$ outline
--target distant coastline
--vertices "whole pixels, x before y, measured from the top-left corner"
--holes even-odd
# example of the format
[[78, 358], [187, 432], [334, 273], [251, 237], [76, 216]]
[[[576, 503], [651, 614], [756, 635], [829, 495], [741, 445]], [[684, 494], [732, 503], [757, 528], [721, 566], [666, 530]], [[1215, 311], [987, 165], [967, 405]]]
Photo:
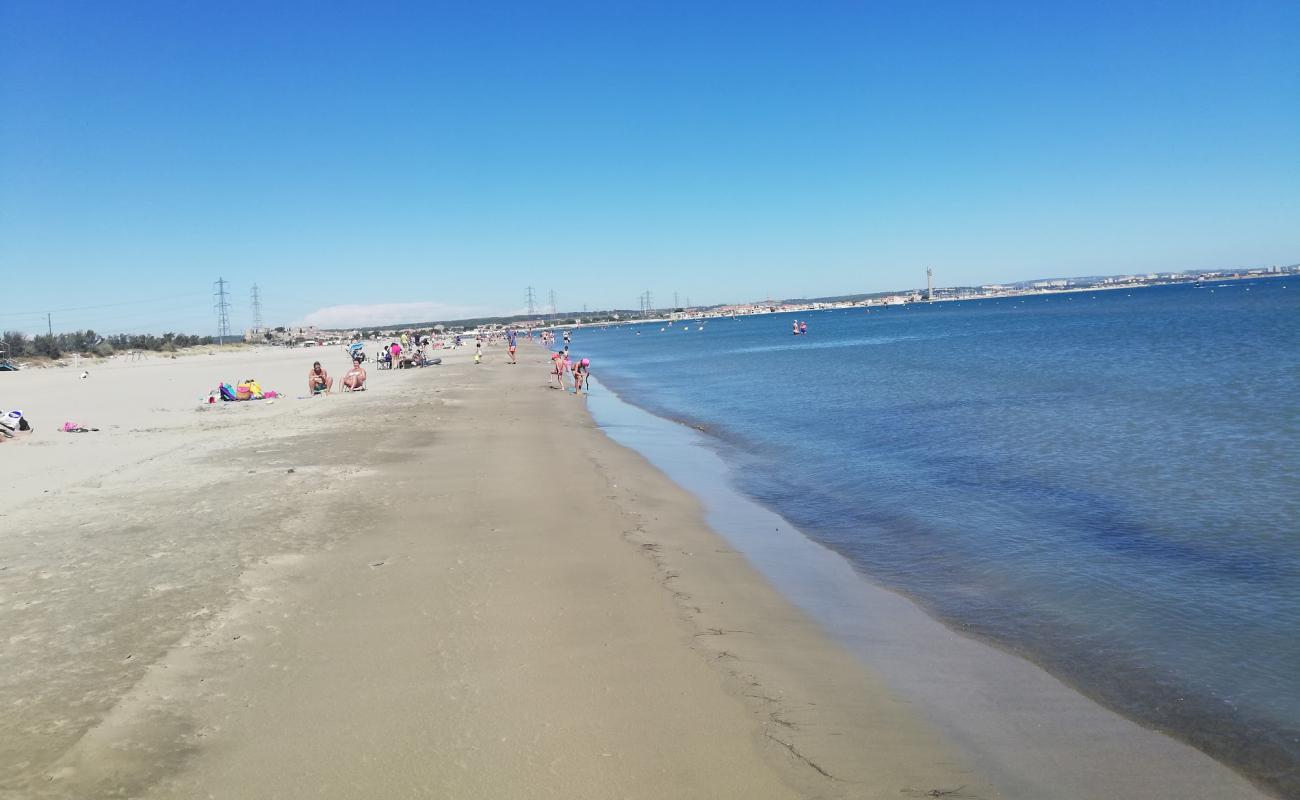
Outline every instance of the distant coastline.
[[932, 290], [912, 289], [860, 294], [758, 301], [730, 304], [642, 309], [612, 309], [593, 312], [577, 311], [406, 323], [348, 328], [311, 329], [325, 342], [338, 341], [369, 331], [387, 335], [441, 328], [449, 332], [473, 331], [478, 329], [587, 327], [623, 324], [662, 323], [683, 319], [691, 320], [760, 314], [798, 312], [845, 308], [894, 306], [928, 302], [944, 302], [1058, 294], [1198, 283], [1286, 277], [1300, 275], [1300, 264], [1262, 268], [1210, 270], [1189, 270], [1172, 272], [1041, 279], [978, 286], [936, 287]]

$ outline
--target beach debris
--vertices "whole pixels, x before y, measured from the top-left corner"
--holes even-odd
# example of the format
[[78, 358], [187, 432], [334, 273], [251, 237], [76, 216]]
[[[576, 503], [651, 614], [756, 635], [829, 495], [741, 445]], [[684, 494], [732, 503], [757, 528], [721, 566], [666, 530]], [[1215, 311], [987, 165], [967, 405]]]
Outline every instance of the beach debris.
[[75, 433], [96, 432], [100, 430], [94, 427], [90, 427], [77, 423], [67, 421], [60, 429], [61, 431], [69, 433]]
[[295, 473], [295, 469], [293, 468], [289, 468], [287, 471], [288, 474], [293, 474]]
[[385, 561], [375, 561], [377, 562], [373, 562], [369, 565], [372, 567], [377, 567], [385, 565]]

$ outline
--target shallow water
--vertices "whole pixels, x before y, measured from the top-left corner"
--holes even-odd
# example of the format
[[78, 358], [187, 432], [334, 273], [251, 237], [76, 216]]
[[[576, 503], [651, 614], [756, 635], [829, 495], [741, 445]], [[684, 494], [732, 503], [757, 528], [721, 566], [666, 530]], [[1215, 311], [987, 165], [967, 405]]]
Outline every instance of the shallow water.
[[640, 326], [576, 332], [573, 350], [593, 359], [600, 378], [632, 403], [706, 429], [741, 489], [849, 559], [863, 574], [909, 595], [948, 623], [1031, 658], [1115, 709], [1174, 733], [1284, 794], [1296, 794], [1300, 747], [1300, 458], [1300, 287], [1286, 288], [1287, 278], [1198, 287], [1184, 286], [807, 314], [809, 335], [790, 336], [791, 314], [708, 321], [705, 325]]

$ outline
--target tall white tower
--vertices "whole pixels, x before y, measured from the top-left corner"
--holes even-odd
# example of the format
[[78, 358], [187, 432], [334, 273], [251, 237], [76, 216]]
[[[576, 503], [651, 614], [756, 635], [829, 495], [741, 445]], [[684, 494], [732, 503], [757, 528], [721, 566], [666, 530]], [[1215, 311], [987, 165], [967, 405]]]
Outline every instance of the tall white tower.
[[927, 281], [926, 300], [930, 302], [933, 298], [933, 269], [928, 267], [926, 271], [927, 275]]

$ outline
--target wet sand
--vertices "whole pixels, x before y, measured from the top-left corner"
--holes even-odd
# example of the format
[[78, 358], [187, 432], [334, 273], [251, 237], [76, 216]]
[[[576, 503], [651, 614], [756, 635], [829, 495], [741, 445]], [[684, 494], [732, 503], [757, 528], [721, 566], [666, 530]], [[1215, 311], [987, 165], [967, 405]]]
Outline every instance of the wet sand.
[[[542, 350], [525, 346], [519, 367], [494, 350], [479, 368], [458, 352], [441, 368], [373, 375], [366, 394], [196, 409], [214, 381], [253, 376], [294, 396], [314, 356], [341, 372], [342, 353], [270, 351], [95, 367], [84, 382], [69, 370], [23, 373], [5, 388], [38, 425], [35, 437], [0, 446], [7, 503], [0, 520], [0, 723], [0, 797], [905, 797], [956, 789], [962, 797], [1002, 797], [935, 729], [753, 570], [742, 556], [706, 526], [698, 502], [635, 454], [599, 434], [580, 399], [548, 389]], [[96, 434], [55, 434], [62, 416], [103, 428]]]

